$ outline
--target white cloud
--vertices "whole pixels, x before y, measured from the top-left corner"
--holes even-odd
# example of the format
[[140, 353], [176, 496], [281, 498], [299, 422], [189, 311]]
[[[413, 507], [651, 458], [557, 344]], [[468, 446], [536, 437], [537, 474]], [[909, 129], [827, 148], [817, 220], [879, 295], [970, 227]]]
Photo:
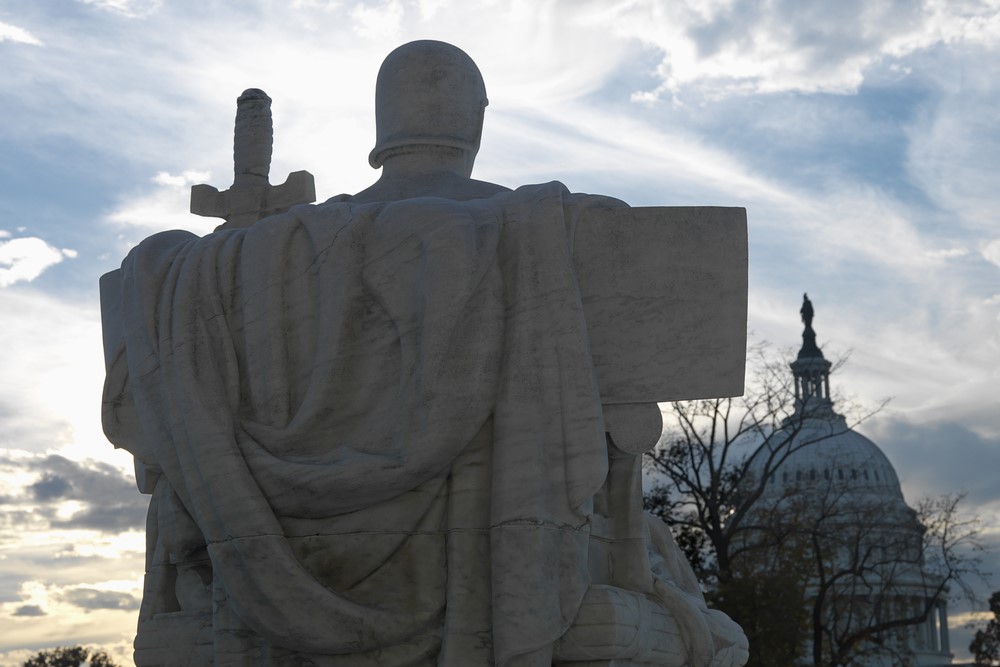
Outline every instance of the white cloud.
[[996, 239], [991, 241], [984, 243], [980, 249], [982, 256], [988, 261], [1000, 267], [1000, 239]]
[[994, 0], [931, 0], [922, 3], [924, 10], [922, 20], [908, 30], [899, 32], [888, 39], [884, 50], [891, 55], [899, 56], [940, 43], [947, 44], [962, 42], [985, 44], [993, 43], [1000, 34], [1000, 5]]
[[201, 235], [211, 232], [215, 227], [223, 222], [221, 219], [199, 217], [189, 213], [190, 205], [190, 185], [210, 181], [211, 173], [193, 170], [186, 170], [177, 175], [164, 171], [159, 172], [149, 180], [157, 186], [152, 190], [126, 199], [116, 208], [105, 217], [106, 221], [120, 227], [137, 228], [147, 234], [172, 229], [185, 229]]
[[590, 2], [588, 15], [609, 25], [621, 36], [637, 39], [660, 50], [664, 54], [656, 73], [661, 82], [656, 89], [635, 94], [634, 101], [647, 102], [653, 97], [672, 96], [690, 84], [712, 94], [789, 91], [847, 93], [856, 91], [865, 78], [866, 70], [888, 58], [899, 58], [934, 45], [959, 43], [992, 44], [1000, 34], [997, 3], [935, 1], [919, 4], [901, 0], [848, 0], [836, 3], [809, 1], [754, 3], [712, 2], [693, 0], [665, 3], [654, 0], [639, 0], [610, 7], [600, 2]]
[[183, 187], [206, 182], [210, 180], [212, 172], [202, 171], [187, 170], [178, 175], [174, 175], [164, 171], [159, 172], [150, 180], [159, 185], [178, 187]]
[[448, 0], [417, 0], [417, 2], [421, 16], [424, 20], [428, 20], [432, 19], [448, 6]]
[[18, 282], [29, 282], [37, 278], [49, 267], [59, 263], [66, 257], [75, 257], [75, 250], [59, 250], [38, 237], [22, 237], [0, 242], [0, 288], [9, 286]]
[[296, 10], [300, 10], [304, 9], [311, 10], [320, 10], [326, 12], [336, 11], [342, 7], [344, 3], [340, 0], [292, 0], [291, 7]]
[[395, 40], [400, 33], [404, 14], [404, 6], [396, 0], [389, 0], [379, 5], [371, 7], [360, 4], [356, 5], [350, 14], [355, 23], [354, 30], [363, 37], [374, 40]]
[[84, 4], [96, 6], [100, 9], [132, 18], [137, 18], [147, 16], [158, 10], [162, 4], [162, 0], [76, 0]]
[[993, 76], [972, 65], [971, 61], [991, 62], [997, 51], [979, 49], [967, 54], [970, 65], [961, 65], [961, 75], [956, 75], [955, 69], [962, 60], [955, 53], [939, 62], [921, 60], [921, 75], [935, 87], [938, 94], [927, 102], [906, 129], [908, 138], [906, 168], [914, 181], [935, 205], [951, 214], [951, 223], [980, 234], [995, 234], [996, 212], [1000, 200], [995, 181], [995, 166], [1000, 158], [1000, 136], [992, 119], [1000, 100], [1000, 91]]
[[944, 260], [967, 256], [969, 253], [968, 249], [964, 248], [945, 248], [943, 249], [929, 250], [925, 252], [925, 256], [931, 259], [939, 259]]
[[31, 45], [42, 46], [43, 44], [39, 39], [23, 28], [2, 22], [0, 22], [0, 42], [9, 41]]

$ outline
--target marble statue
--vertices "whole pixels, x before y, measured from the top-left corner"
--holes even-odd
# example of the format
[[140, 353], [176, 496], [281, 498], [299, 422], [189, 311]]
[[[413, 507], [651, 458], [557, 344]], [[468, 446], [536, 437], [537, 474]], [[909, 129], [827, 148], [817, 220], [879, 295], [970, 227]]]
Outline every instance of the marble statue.
[[[479, 69], [463, 51], [441, 42], [419, 41], [395, 49], [382, 65], [376, 87], [377, 139], [369, 161], [383, 172], [377, 182], [359, 193], [275, 212], [266, 177], [223, 193], [194, 194], [191, 209], [226, 218], [219, 230], [202, 238], [179, 230], [153, 235], [131, 251], [119, 269], [101, 278], [107, 373], [102, 415], [108, 439], [136, 455], [139, 490], [151, 494], [146, 582], [135, 645], [136, 665], [257, 665], [527, 667], [552, 665], [718, 667], [743, 665], [747, 639], [730, 618], [706, 607], [698, 584], [666, 527], [642, 512], [640, 453], [654, 445], [662, 427], [656, 401], [739, 394], [743, 384], [747, 274], [745, 210], [719, 208], [633, 208], [608, 197], [573, 194], [557, 182], [510, 189], [471, 178], [488, 98]], [[260, 114], [261, 91], [246, 92]], [[256, 213], [236, 201], [258, 201]]]

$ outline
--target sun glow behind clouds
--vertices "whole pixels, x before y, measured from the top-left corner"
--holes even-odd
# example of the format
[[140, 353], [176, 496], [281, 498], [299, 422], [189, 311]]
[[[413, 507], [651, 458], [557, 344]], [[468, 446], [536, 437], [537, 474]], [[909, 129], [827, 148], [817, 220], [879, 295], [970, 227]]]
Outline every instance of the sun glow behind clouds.
[[[196, 216], [189, 213], [191, 186], [195, 184], [210, 182], [212, 172], [191, 170], [186, 170], [177, 176], [165, 171], [159, 172], [149, 180], [155, 187], [151, 191], [147, 189], [142, 194], [125, 199], [118, 207], [105, 217], [108, 222], [126, 229], [137, 228], [141, 230], [142, 236], [169, 229], [185, 229], [201, 236], [210, 232], [223, 220]], [[224, 184], [220, 189], [225, 189]]]
[[8, 313], [0, 330], [0, 348], [10, 351], [3, 355], [4, 381], [0, 386], [0, 412], [4, 427], [0, 435], [1, 446], [37, 452], [67, 448], [77, 458], [92, 458], [109, 462], [125, 470], [131, 469], [130, 457], [112, 449], [103, 435], [100, 423], [100, 402], [104, 370], [99, 306], [97, 302], [74, 302], [38, 291], [30, 285], [0, 290], [0, 312]]

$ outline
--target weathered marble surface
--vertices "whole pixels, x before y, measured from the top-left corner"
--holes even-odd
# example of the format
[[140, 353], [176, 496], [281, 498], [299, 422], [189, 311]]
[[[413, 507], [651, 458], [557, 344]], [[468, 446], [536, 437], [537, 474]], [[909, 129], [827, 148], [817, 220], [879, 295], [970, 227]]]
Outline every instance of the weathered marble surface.
[[[652, 401], [738, 393], [742, 388], [746, 285], [745, 215], [742, 209], [633, 209], [606, 197], [569, 194], [558, 182], [510, 190], [470, 179], [486, 100], [478, 70], [465, 54], [439, 42], [404, 45], [388, 58], [378, 85], [379, 137], [371, 158], [384, 172], [372, 188], [200, 238], [178, 231], [147, 238], [101, 283], [107, 366], [103, 424], [110, 440], [136, 454], [140, 488], [151, 495], [146, 586], [136, 643], [136, 664], [499, 665], [742, 665], [746, 639], [731, 620], [706, 608], [697, 583], [665, 527], [642, 514], [639, 452], [655, 443], [659, 419]], [[459, 121], [436, 127], [451, 98]]]

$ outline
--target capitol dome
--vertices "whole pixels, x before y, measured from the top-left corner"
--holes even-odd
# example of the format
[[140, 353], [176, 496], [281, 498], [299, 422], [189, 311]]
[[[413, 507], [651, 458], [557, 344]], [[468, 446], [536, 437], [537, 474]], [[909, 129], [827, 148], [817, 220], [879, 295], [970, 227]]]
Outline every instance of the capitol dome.
[[892, 464], [876, 444], [866, 437], [849, 428], [843, 416], [834, 414], [827, 417], [792, 418], [758, 451], [751, 469], [758, 476], [762, 474], [773, 450], [775, 455], [772, 461], [782, 460], [779, 466], [773, 466], [774, 471], [764, 490], [766, 496], [787, 495], [792, 489], [806, 493], [809, 488], [825, 489], [829, 488], [858, 497], [869, 497], [873, 500], [904, 502], [899, 480]]
[[[951, 664], [947, 618], [947, 590], [940, 589], [941, 576], [927, 569], [923, 556], [924, 528], [916, 512], [906, 504], [896, 472], [888, 458], [874, 442], [851, 429], [844, 417], [836, 412], [830, 393], [830, 364], [816, 343], [811, 302], [805, 297], [801, 312], [804, 327], [802, 348], [790, 366], [794, 382], [794, 410], [754, 453], [749, 463], [747, 491], [759, 494], [753, 504], [754, 526], [741, 537], [741, 548], [769, 548], [775, 535], [808, 534], [806, 550], [822, 548], [824, 575], [809, 583], [807, 598], [818, 599], [821, 580], [842, 576], [842, 597], [823, 609], [834, 609], [839, 605], [850, 611], [844, 618], [853, 618], [855, 609], [874, 616], [877, 605], [885, 605], [877, 621], [890, 628], [898, 617], [892, 614], [912, 617], [927, 606], [932, 610], [924, 623], [903, 625], [884, 636], [880, 643], [896, 652], [892, 655], [880, 653], [873, 644], [871, 653], [853, 663], [863, 667], [890, 667], [896, 665], [895, 657], [907, 654], [912, 665], [927, 667]], [[845, 633], [853, 632], [855, 620], [838, 627]], [[797, 567], [775, 555], [780, 568]]]
[[829, 377], [831, 366], [816, 343], [816, 334], [812, 327], [813, 307], [806, 295], [801, 312], [805, 328], [802, 335], [803, 343], [795, 361], [790, 364], [794, 381], [795, 401], [794, 412], [768, 439], [755, 454], [749, 470], [756, 480], [770, 472], [771, 476], [765, 487], [763, 500], [786, 496], [793, 491], [806, 494], [811, 492], [835, 493], [856, 499], [905, 505], [897, 474], [889, 460], [875, 443], [849, 427], [844, 417], [835, 411], [830, 393]]

